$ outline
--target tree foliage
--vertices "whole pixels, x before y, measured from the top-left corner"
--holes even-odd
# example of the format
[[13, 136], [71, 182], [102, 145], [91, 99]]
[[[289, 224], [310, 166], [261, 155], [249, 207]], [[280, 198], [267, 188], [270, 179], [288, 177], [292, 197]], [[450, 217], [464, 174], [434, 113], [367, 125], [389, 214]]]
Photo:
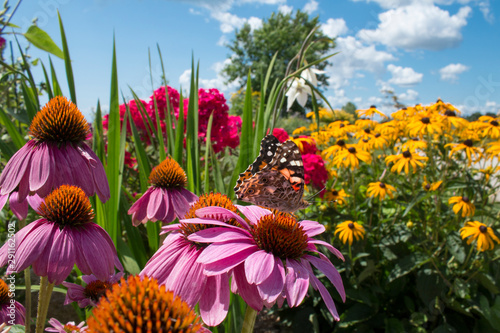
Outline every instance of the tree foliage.
[[[262, 27], [252, 30], [249, 24], [245, 24], [240, 30], [236, 31], [234, 40], [226, 45], [232, 52], [230, 56], [231, 62], [223, 68], [222, 73], [228, 82], [238, 81], [241, 88], [245, 85], [248, 73], [250, 69], [253, 90], [260, 90], [263, 77], [272, 58], [277, 51], [278, 55], [271, 78], [271, 83], [284, 77], [289, 63], [300, 51], [303, 42], [311, 31], [319, 22], [318, 16], [312, 18], [306, 13], [297, 10], [296, 14], [273, 13], [268, 19], [263, 22]], [[312, 44], [307, 52], [305, 60], [309, 63], [321, 58], [336, 45], [318, 29], [315, 33], [313, 40], [317, 41]], [[327, 76], [321, 73], [318, 77], [318, 85], [328, 86]], [[323, 61], [315, 67], [322, 70], [330, 63]]]

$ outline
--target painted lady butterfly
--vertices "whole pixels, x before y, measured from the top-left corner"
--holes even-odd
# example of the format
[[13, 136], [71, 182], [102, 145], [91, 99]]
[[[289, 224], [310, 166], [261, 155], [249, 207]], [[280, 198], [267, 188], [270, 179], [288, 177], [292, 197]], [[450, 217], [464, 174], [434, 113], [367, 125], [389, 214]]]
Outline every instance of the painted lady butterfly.
[[234, 189], [237, 199], [255, 204], [261, 206], [285, 212], [291, 213], [297, 210], [306, 208], [310, 204], [303, 199], [304, 185], [304, 171], [302, 157], [298, 147], [294, 142], [289, 140], [281, 144], [276, 137], [270, 134], [263, 138], [259, 155], [253, 163], [249, 166], [245, 172], [241, 173]]

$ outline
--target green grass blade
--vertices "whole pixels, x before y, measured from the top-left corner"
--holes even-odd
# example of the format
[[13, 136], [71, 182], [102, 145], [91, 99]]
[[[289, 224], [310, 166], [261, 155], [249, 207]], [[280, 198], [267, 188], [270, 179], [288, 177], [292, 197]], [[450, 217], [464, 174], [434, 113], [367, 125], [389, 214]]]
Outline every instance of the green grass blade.
[[181, 166], [183, 161], [182, 161], [184, 142], [184, 104], [183, 100], [182, 91], [180, 92], [179, 111], [179, 117], [177, 123], [176, 129], [175, 146], [173, 157]]
[[204, 174], [205, 178], [204, 187], [204, 193], [209, 193], [210, 188], [209, 165], [209, 160], [211, 148], [211, 134], [213, 119], [213, 112], [212, 112], [209, 118], [209, 120], [207, 126], [206, 140], [205, 153], [204, 161], [205, 163]]
[[194, 59], [192, 62], [192, 67], [190, 89], [190, 94], [188, 108], [186, 132], [186, 148], [187, 154], [186, 167], [186, 171], [188, 179], [188, 189], [192, 192], [198, 194], [200, 193], [201, 188], [199, 180], [200, 175], [198, 145], [198, 91], [197, 86], [198, 74], [194, 70]]
[[49, 100], [53, 98], [54, 97], [53, 94], [50, 81], [45, 67], [42, 61], [41, 65], [43, 70], [45, 80], [46, 88], [48, 94]]
[[31, 123], [31, 122], [38, 111], [37, 102], [32, 90], [26, 85], [25, 81], [21, 81], [21, 87], [25, 103], [27, 115], [28, 115], [29, 123]]
[[51, 74], [53, 89], [54, 96], [63, 96], [62, 90], [61, 90], [53, 64], [51, 58], [49, 57], [50, 66]]
[[0, 122], [6, 129], [16, 149], [17, 150], [18, 150], [24, 146], [26, 142], [23, 136], [18, 130], [15, 125], [2, 107], [0, 107]]
[[58, 11], [58, 16], [61, 35], [62, 44], [64, 56], [64, 60], [65, 64], [67, 80], [71, 99], [75, 105], [77, 105], [76, 92], [73, 73], [69, 51], [69, 50], [63, 25], [60, 15]]

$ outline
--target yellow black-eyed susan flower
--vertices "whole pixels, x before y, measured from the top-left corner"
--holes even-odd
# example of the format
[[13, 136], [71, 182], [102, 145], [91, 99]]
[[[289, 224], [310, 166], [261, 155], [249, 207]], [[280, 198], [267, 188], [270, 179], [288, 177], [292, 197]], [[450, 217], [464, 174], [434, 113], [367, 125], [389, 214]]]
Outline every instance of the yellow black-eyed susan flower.
[[463, 240], [464, 239], [468, 238], [467, 244], [471, 244], [475, 239], [477, 242], [477, 251], [483, 251], [493, 249], [495, 245], [494, 241], [500, 244], [500, 240], [495, 234], [492, 228], [487, 226], [481, 222], [475, 221], [469, 221], [460, 230], [460, 234]]
[[462, 217], [470, 216], [473, 216], [475, 212], [475, 207], [474, 205], [467, 196], [454, 196], [449, 199], [448, 203], [450, 204], [454, 204], [453, 209], [454, 213], [458, 215], [461, 210], [461, 212]]
[[474, 142], [470, 139], [466, 139], [461, 143], [458, 144], [454, 143], [446, 144], [445, 147], [452, 147], [452, 148], [449, 154], [450, 158], [453, 154], [463, 151], [464, 151], [467, 157], [468, 162], [468, 166], [470, 166], [472, 162], [473, 163], [477, 162], [483, 155], [480, 148], [474, 146]]
[[361, 147], [357, 145], [349, 145], [348, 148], [341, 151], [336, 155], [332, 163], [338, 167], [350, 167], [351, 169], [355, 169], [359, 167], [359, 162], [360, 160], [366, 163], [370, 164], [372, 160], [371, 154], [365, 150], [361, 149]]
[[394, 192], [396, 192], [396, 189], [392, 186], [388, 184], [381, 182], [373, 182], [368, 184], [367, 195], [370, 197], [377, 197], [381, 200], [383, 200], [386, 196], [387, 194], [392, 200], [394, 197]]
[[344, 244], [349, 243], [349, 245], [352, 245], [354, 238], [357, 240], [364, 238], [365, 231], [363, 226], [356, 222], [350, 221], [346, 221], [341, 223], [336, 227], [335, 231], [335, 235], [339, 234], [339, 238]]
[[409, 175], [409, 167], [411, 166], [414, 174], [416, 172], [418, 167], [423, 167], [424, 165], [423, 161], [427, 161], [428, 157], [418, 155], [416, 152], [411, 153], [408, 149], [400, 154], [396, 155], [391, 155], [387, 156], [385, 160], [387, 164], [394, 163], [391, 169], [391, 172], [395, 172], [400, 173], [404, 169], [405, 173]]

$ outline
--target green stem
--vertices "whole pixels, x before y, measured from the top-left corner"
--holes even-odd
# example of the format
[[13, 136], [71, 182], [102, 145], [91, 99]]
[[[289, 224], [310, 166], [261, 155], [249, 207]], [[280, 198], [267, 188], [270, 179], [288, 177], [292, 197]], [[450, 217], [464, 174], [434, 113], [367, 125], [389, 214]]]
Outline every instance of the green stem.
[[244, 321], [242, 327], [242, 333], [252, 333], [254, 328], [255, 323], [258, 312], [249, 306], [247, 304]]
[[43, 333], [50, 300], [54, 284], [48, 282], [48, 278], [46, 277], [40, 277], [40, 285], [38, 305], [37, 314], [36, 328], [35, 333]]

